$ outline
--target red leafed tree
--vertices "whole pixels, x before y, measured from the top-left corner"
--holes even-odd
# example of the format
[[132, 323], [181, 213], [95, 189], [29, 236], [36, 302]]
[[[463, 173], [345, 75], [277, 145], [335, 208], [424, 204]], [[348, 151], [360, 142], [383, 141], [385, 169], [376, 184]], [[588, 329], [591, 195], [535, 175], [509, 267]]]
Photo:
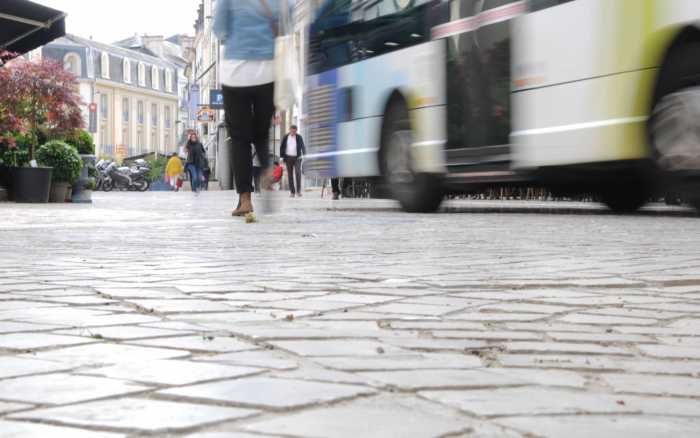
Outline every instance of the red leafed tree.
[[0, 68], [0, 141], [5, 140], [8, 144], [13, 144], [13, 133], [28, 133], [32, 139], [30, 149], [30, 158], [34, 158], [39, 129], [43, 129], [50, 138], [58, 138], [83, 126], [83, 120], [80, 108], [81, 100], [77, 90], [77, 80], [73, 74], [65, 70], [60, 63], [49, 60], [33, 62], [22, 59], [17, 59]]

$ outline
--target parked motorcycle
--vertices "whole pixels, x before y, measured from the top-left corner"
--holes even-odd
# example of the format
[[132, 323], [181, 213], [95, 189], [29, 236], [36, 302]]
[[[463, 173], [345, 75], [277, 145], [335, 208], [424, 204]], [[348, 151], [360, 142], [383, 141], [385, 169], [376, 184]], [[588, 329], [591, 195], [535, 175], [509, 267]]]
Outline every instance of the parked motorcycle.
[[120, 167], [114, 162], [110, 163], [105, 170], [105, 177], [102, 183], [102, 189], [107, 192], [114, 190], [112, 189], [122, 190], [139, 191], [144, 192], [150, 188], [150, 182], [148, 179], [150, 168], [146, 162], [142, 159], [143, 163], [137, 163], [136, 168]]

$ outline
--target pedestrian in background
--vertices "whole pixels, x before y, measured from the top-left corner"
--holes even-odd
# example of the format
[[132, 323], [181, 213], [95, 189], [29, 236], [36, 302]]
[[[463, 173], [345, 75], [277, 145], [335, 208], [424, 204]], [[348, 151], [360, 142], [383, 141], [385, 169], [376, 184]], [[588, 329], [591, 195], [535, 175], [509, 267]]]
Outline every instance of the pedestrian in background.
[[206, 152], [196, 133], [194, 132], [190, 132], [189, 139], [185, 147], [187, 154], [187, 160], [185, 168], [189, 174], [193, 193], [199, 193], [203, 178], [203, 170], [206, 164]]
[[295, 125], [291, 125], [289, 133], [282, 139], [280, 150], [280, 155], [286, 165], [289, 184], [290, 194], [292, 198], [296, 195], [302, 197], [301, 176], [301, 169], [302, 159], [305, 154], [305, 145], [302, 136], [298, 134], [298, 127]]
[[252, 153], [250, 145], [254, 145], [262, 169], [261, 186], [266, 187], [270, 178], [269, 159], [269, 134], [272, 117], [274, 113], [274, 83], [275, 79], [274, 56], [275, 38], [279, 32], [280, 4], [275, 0], [218, 0], [215, 5], [213, 31], [225, 47], [220, 69], [223, 88], [225, 119], [231, 140], [236, 188], [239, 195], [239, 205], [232, 213], [233, 216], [243, 216], [254, 211], [251, 198], [252, 186]]
[[184, 167], [180, 158], [177, 152], [174, 152], [171, 156], [166, 165], [166, 172], [165, 170], [167, 181], [175, 192], [179, 190], [178, 182], [182, 173], [184, 172]]

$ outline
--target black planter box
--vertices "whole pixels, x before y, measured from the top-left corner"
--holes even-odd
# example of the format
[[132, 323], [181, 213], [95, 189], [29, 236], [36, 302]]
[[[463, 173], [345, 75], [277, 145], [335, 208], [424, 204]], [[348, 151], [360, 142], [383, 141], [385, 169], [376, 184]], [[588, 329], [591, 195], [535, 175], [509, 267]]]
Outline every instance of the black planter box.
[[22, 168], [10, 168], [11, 181], [10, 188], [10, 198], [16, 202], [21, 203], [48, 203], [51, 184], [52, 168], [47, 167], [27, 168]]

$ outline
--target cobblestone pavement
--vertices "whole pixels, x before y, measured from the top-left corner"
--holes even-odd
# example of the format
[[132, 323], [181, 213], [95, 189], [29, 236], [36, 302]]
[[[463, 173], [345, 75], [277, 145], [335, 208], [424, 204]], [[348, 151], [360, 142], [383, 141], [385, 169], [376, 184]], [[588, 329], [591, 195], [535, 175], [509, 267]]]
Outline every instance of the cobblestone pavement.
[[671, 216], [551, 215], [509, 213], [414, 215], [398, 212], [390, 202], [320, 201], [317, 196], [283, 201], [280, 211], [253, 224], [229, 217], [232, 194], [214, 191], [196, 198], [189, 193], [97, 194], [94, 206], [63, 205], [39, 206], [0, 205], [0, 436], [52, 438], [170, 436], [194, 438], [250, 437], [621, 437], [698, 437], [700, 421], [700, 218]]

